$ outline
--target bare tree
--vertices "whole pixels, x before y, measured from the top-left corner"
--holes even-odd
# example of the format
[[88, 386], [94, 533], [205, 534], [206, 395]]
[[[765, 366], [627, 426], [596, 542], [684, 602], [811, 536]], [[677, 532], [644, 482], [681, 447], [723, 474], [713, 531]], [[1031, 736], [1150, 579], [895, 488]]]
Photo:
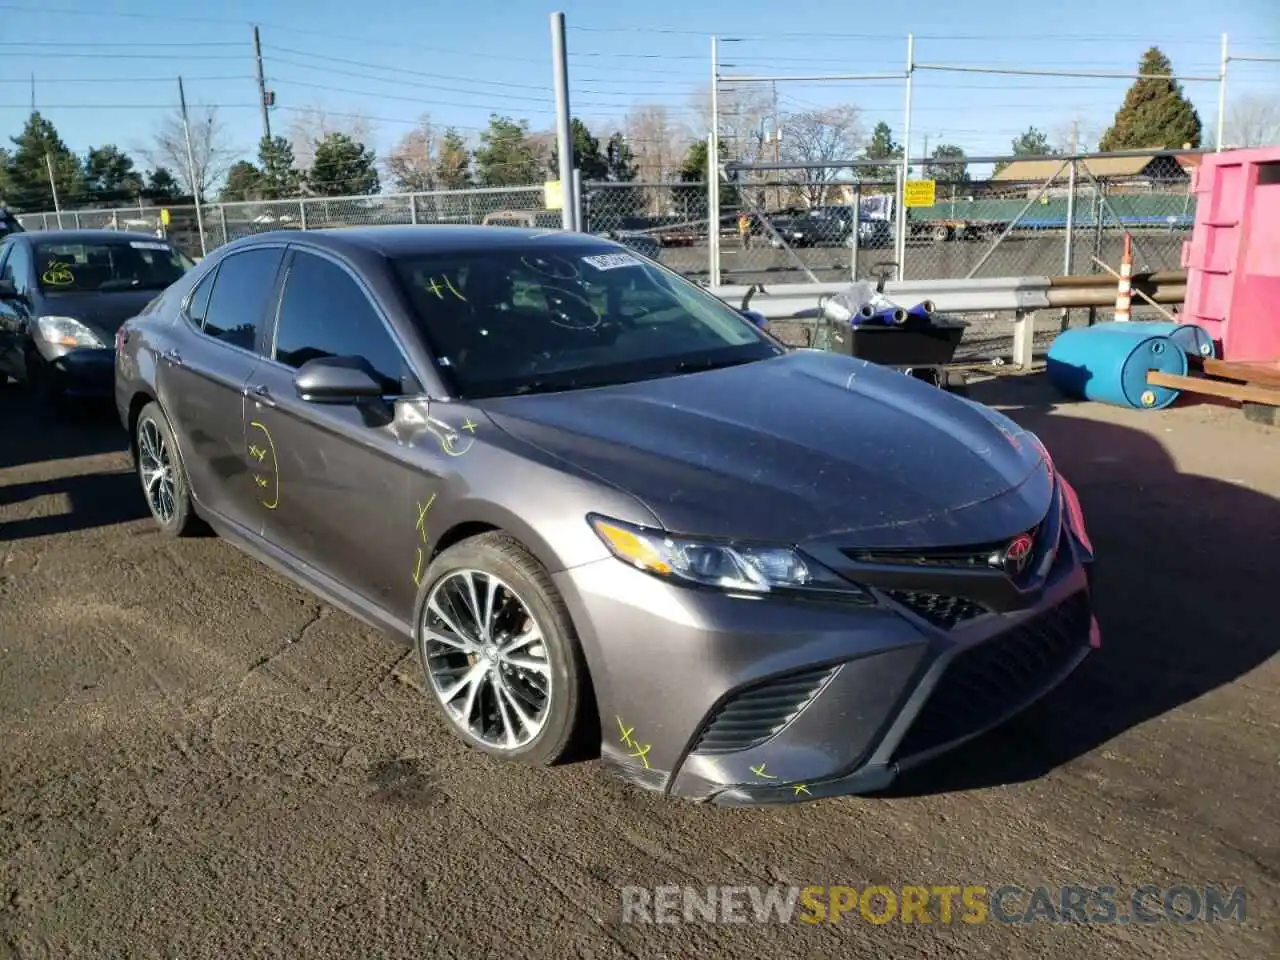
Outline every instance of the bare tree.
[[[783, 117], [780, 150], [784, 161], [800, 163], [832, 163], [855, 158], [863, 147], [865, 138], [859, 109], [851, 104], [793, 113]], [[838, 178], [839, 168], [799, 170], [800, 192], [809, 206], [818, 206], [825, 202], [831, 184]]]
[[331, 133], [341, 133], [360, 143], [368, 145], [373, 133], [373, 123], [365, 115], [357, 113], [335, 114], [318, 105], [298, 109], [291, 121], [288, 136], [294, 151], [295, 161], [299, 170], [309, 170], [314, 162], [315, 145]]
[[423, 192], [435, 189], [437, 181], [438, 136], [429, 116], [425, 115], [419, 119], [419, 125], [402, 136], [388, 156], [386, 162], [387, 172], [397, 189], [408, 192]]
[[[722, 82], [719, 92], [717, 110], [718, 132], [728, 157], [746, 163], [760, 162], [765, 156], [765, 147], [770, 132], [778, 127], [781, 119], [772, 94], [758, 84], [736, 84]], [[705, 84], [693, 98], [692, 108], [697, 124], [695, 135], [702, 139], [710, 132], [712, 123], [710, 89], [710, 84]]]
[[639, 181], [647, 183], [667, 182], [675, 178], [675, 173], [683, 162], [691, 132], [673, 117], [668, 106], [662, 104], [639, 105], [628, 113], [623, 124], [623, 131], [636, 163]]
[[1059, 154], [1066, 155], [1091, 152], [1095, 149], [1101, 137], [1106, 131], [1106, 127], [1078, 113], [1054, 126], [1049, 130], [1049, 139], [1053, 147]]
[[1235, 99], [1226, 113], [1224, 124], [1224, 145], [1231, 147], [1254, 147], [1280, 144], [1280, 97], [1260, 95], [1248, 95]]
[[163, 168], [173, 172], [184, 192], [204, 199], [224, 177], [241, 152], [232, 146], [215, 107], [188, 106], [188, 121], [194, 170], [189, 169], [186, 134], [180, 109], [176, 108], [161, 121], [150, 144], [137, 150], [153, 168]]

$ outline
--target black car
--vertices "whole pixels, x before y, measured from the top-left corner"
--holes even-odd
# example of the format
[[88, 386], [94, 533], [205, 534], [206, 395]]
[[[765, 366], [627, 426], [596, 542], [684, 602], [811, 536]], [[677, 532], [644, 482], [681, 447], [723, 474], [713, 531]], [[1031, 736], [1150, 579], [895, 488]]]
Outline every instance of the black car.
[[125, 320], [140, 313], [165, 288], [183, 276], [195, 264], [171, 244], [150, 234], [110, 231], [80, 230], [14, 233], [5, 237], [0, 247], [0, 376], [7, 375], [31, 386], [42, 400], [50, 402], [70, 396], [109, 397], [112, 393], [115, 333]]
[[0, 208], [0, 240], [11, 234], [24, 232], [24, 228], [19, 220], [12, 213], [5, 209]]

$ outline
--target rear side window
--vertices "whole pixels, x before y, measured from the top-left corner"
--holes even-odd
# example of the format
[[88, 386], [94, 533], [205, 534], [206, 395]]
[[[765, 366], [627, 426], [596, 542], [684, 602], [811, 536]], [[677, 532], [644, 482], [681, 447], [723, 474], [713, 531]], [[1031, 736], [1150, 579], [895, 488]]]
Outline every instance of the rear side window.
[[[247, 350], [254, 350], [258, 330], [264, 326], [276, 287], [277, 274], [284, 252], [282, 247], [254, 249], [230, 255], [219, 264], [204, 311], [203, 330], [207, 335]], [[191, 306], [196, 307], [202, 292], [198, 290]]]
[[193, 324], [198, 328], [203, 328], [217, 270], [216, 267], [199, 282], [194, 291], [189, 302], [187, 313]]
[[288, 272], [276, 332], [275, 360], [295, 369], [314, 359], [329, 357], [361, 357], [367, 362], [375, 374], [385, 382], [388, 396], [406, 393], [410, 374], [401, 352], [366, 293], [345, 270], [330, 260], [297, 251]]

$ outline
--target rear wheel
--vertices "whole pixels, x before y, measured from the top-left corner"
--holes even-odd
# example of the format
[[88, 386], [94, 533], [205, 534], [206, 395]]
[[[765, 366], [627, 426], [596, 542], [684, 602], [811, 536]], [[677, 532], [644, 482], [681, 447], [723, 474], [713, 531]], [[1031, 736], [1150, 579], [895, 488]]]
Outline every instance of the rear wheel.
[[426, 571], [417, 611], [416, 645], [429, 689], [458, 737], [477, 749], [505, 759], [548, 766], [569, 758], [590, 713], [587, 671], [567, 609], [542, 565], [511, 537], [496, 531], [463, 541], [439, 554]]
[[161, 407], [154, 401], [147, 404], [139, 414], [135, 428], [136, 459], [138, 474], [148, 506], [162, 533], [172, 537], [188, 536], [199, 531], [199, 522], [193, 510], [189, 485], [171, 428]]

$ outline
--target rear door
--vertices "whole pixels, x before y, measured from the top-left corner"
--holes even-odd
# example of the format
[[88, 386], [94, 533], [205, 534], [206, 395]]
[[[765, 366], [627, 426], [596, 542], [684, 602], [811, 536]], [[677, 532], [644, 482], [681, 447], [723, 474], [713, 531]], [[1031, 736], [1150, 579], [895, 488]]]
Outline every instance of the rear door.
[[255, 509], [255, 487], [244, 451], [244, 387], [262, 358], [259, 352], [278, 298], [278, 282], [285, 249], [284, 245], [256, 247], [228, 255], [194, 287], [184, 307], [182, 321], [188, 328], [159, 359], [158, 378], [162, 402], [176, 433], [193, 493], [203, 507], [235, 523], [260, 531], [259, 511]]
[[423, 558], [415, 549], [425, 545], [425, 509], [438, 487], [438, 476], [409, 465], [407, 452], [391, 430], [390, 403], [359, 406], [303, 402], [292, 382], [297, 369], [310, 360], [327, 356], [362, 357], [385, 382], [387, 399], [422, 392], [379, 304], [356, 274], [339, 261], [312, 251], [294, 250], [288, 263], [274, 339], [249, 386], [246, 415], [248, 452], [255, 463], [254, 477], [268, 541], [401, 621], [409, 622]]

